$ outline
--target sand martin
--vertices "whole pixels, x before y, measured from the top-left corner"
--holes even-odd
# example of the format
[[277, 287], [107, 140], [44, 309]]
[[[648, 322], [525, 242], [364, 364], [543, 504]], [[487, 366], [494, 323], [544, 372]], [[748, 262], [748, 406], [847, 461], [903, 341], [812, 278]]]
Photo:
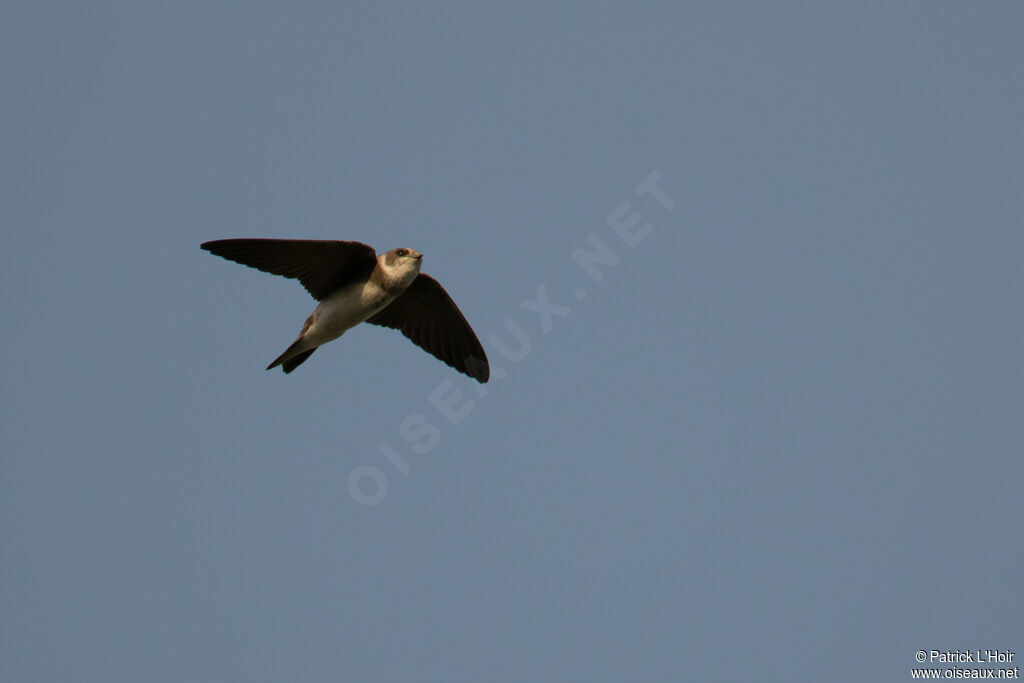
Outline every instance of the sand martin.
[[394, 249], [378, 256], [372, 247], [358, 242], [338, 241], [264, 239], [226, 239], [202, 243], [201, 248], [221, 257], [270, 273], [297, 279], [319, 303], [306, 320], [298, 337], [266, 370], [279, 366], [288, 374], [302, 363], [320, 346], [341, 336], [348, 330], [362, 322], [397, 329], [414, 343], [448, 365], [482, 383], [489, 379], [489, 366], [484, 350], [469, 324], [443, 287], [434, 279], [420, 271], [422, 255], [415, 250], [407, 248]]

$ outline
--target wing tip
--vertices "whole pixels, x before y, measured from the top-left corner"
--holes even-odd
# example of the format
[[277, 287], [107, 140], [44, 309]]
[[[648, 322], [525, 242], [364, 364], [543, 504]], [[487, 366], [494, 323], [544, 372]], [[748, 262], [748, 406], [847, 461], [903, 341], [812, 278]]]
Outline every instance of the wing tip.
[[485, 356], [481, 357], [475, 356], [468, 356], [464, 358], [463, 366], [457, 369], [471, 378], [482, 384], [488, 383], [490, 376], [490, 371], [489, 364]]

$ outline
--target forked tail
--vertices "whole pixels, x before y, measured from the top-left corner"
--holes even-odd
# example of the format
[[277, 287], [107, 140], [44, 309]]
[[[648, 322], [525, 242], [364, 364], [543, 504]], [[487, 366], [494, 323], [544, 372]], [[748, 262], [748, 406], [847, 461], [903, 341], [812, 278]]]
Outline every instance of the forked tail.
[[296, 352], [302, 345], [302, 338], [300, 337], [269, 365], [265, 369], [270, 370], [280, 365], [286, 374], [290, 373], [297, 367], [303, 363], [316, 349], [316, 347], [302, 351]]

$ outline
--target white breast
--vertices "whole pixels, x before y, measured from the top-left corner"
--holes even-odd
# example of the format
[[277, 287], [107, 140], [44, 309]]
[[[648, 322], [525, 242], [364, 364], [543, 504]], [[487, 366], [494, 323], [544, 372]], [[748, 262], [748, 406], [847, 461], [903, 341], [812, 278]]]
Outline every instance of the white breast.
[[314, 311], [315, 321], [305, 335], [309, 340], [317, 344], [322, 344], [340, 337], [344, 332], [374, 315], [388, 305], [395, 298], [371, 280], [364, 283], [355, 284], [341, 289], [322, 300]]

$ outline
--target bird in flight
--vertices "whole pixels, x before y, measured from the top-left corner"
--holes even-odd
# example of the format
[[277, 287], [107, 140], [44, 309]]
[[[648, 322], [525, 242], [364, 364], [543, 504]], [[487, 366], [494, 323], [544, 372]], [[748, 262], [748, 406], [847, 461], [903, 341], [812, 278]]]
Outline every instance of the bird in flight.
[[453, 368], [482, 383], [489, 380], [489, 364], [483, 348], [472, 329], [450, 296], [436, 280], [420, 271], [422, 255], [414, 249], [398, 248], [379, 255], [368, 245], [351, 241], [264, 239], [225, 239], [206, 242], [199, 246], [213, 254], [269, 273], [297, 279], [319, 303], [306, 320], [297, 339], [268, 366], [267, 370], [280, 366], [288, 374], [305, 361], [318, 347], [343, 335], [346, 331], [363, 322], [399, 330], [415, 344]]

